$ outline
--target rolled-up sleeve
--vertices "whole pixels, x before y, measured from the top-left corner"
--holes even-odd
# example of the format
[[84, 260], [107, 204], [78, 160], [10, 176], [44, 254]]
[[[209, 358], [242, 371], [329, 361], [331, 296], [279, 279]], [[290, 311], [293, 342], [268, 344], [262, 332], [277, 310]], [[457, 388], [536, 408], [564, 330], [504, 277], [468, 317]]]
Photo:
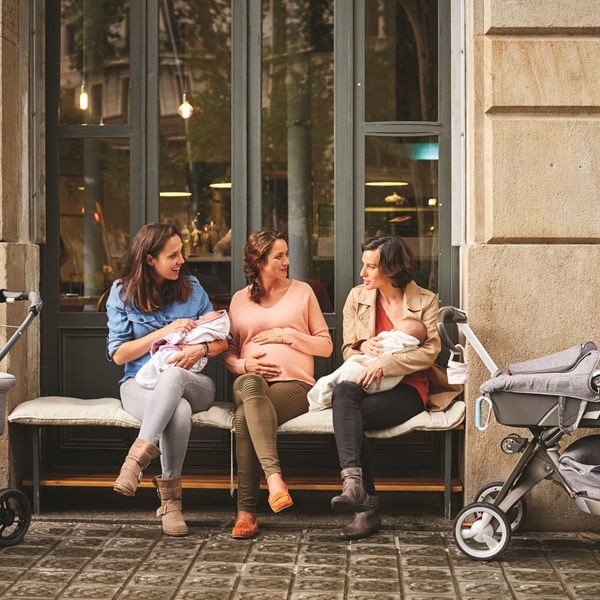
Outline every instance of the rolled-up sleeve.
[[110, 362], [114, 353], [121, 344], [132, 339], [133, 339], [133, 325], [129, 318], [119, 295], [120, 285], [115, 282], [110, 292], [106, 307], [107, 310], [108, 330], [106, 353], [107, 358]]

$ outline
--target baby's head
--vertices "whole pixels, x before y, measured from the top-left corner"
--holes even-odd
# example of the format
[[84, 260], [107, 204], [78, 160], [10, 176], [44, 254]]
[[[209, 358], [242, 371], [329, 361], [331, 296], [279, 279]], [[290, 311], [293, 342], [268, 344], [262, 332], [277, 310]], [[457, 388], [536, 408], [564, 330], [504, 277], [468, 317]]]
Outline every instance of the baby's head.
[[414, 337], [419, 341], [419, 345], [423, 344], [427, 337], [427, 330], [424, 324], [420, 321], [414, 318], [409, 317], [405, 317], [400, 321], [400, 325], [398, 329]]
[[210, 311], [199, 317], [196, 321], [197, 325], [211, 320], [221, 316], [221, 311]]

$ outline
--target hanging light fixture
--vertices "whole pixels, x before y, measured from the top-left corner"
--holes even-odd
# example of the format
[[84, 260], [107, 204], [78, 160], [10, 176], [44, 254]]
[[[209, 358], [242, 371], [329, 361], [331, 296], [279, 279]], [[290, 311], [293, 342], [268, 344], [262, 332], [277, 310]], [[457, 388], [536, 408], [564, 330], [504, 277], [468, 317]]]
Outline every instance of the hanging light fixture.
[[85, 88], [85, 83], [82, 77], [82, 80], [79, 97], [79, 108], [84, 111], [88, 109], [89, 103], [88, 93], [87, 92]]
[[79, 98], [79, 108], [84, 111], [88, 109], [89, 104], [89, 100], [85, 85], [85, 54], [86, 50], [85, 45], [85, 29], [86, 25], [85, 18], [85, 13], [82, 18], [82, 63], [81, 80], [81, 84]]
[[[165, 21], [175, 60], [180, 87], [182, 94], [182, 101], [177, 110], [178, 115], [182, 118], [186, 120], [192, 116], [194, 111], [193, 107], [187, 98], [187, 92], [185, 76], [185, 62], [182, 70], [181, 64], [182, 62], [178, 51], [170, 15], [168, 1], [164, 0], [163, 4], [164, 8]], [[185, 25], [184, 27], [183, 44], [182, 53], [185, 54]]]
[[188, 102], [186, 92], [183, 92], [183, 101], [179, 106], [177, 111], [180, 117], [184, 119], [188, 119], [193, 115], [194, 109], [192, 105]]

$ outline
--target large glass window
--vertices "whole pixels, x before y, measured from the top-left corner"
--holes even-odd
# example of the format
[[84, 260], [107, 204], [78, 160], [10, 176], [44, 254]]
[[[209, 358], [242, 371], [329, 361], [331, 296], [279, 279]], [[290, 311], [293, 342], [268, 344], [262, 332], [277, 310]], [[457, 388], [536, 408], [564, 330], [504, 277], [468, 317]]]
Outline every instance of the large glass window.
[[159, 176], [159, 213], [161, 221], [175, 223], [184, 236], [184, 253], [190, 267], [217, 306], [227, 305], [231, 290], [231, 53], [231, 0], [165, 0], [159, 4], [159, 61], [160, 65], [159, 98], [160, 113], [159, 118], [160, 159]]
[[131, 71], [129, 41], [129, 2], [99, 2], [95, 0], [61, 0], [61, 10], [58, 117], [60, 137], [58, 144], [58, 178], [57, 182], [59, 217], [60, 262], [59, 307], [62, 312], [97, 311], [102, 294], [119, 274], [129, 241], [130, 217], [130, 162], [131, 146], [129, 129], [129, 84]]
[[100, 296], [119, 274], [129, 241], [129, 175], [130, 153], [127, 139], [62, 139], [59, 144], [60, 250], [60, 308], [64, 311], [96, 310]]
[[366, 0], [364, 13], [365, 23], [365, 121], [438, 121], [438, 0]]
[[287, 232], [290, 252], [290, 276], [309, 282], [315, 291], [323, 312], [332, 312], [334, 299], [333, 281], [334, 255], [333, 138], [333, 0], [287, 2], [283, 0], [264, 0], [262, 20], [262, 223]]
[[382, 234], [391, 233], [399, 235], [408, 243], [417, 258], [419, 267], [417, 278], [418, 284], [437, 291], [438, 189], [438, 146], [436, 137], [398, 137], [368, 136], [366, 140], [365, 165], [365, 238], [368, 239]]
[[129, 40], [129, 0], [122, 0], [109, 2], [96, 0], [62, 0], [61, 4], [60, 93], [59, 120], [61, 125], [76, 124], [126, 124], [129, 119], [129, 82], [131, 70]]
[[367, 132], [364, 138], [365, 239], [388, 233], [400, 234], [413, 250], [418, 261], [417, 283], [434, 291], [438, 291], [439, 185], [439, 136], [442, 130], [438, 124], [439, 87], [438, 80], [438, 0], [424, 0], [416, 4], [405, 0], [366, 0], [364, 13], [365, 33], [364, 63], [365, 79], [364, 110]]

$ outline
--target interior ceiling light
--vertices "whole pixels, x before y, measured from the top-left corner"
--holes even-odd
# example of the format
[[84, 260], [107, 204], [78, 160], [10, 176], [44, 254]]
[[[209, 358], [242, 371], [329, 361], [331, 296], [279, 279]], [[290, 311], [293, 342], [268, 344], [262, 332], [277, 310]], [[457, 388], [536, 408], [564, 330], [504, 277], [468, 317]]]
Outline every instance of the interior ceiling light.
[[181, 197], [189, 197], [192, 195], [191, 192], [185, 191], [161, 191], [159, 194], [160, 197], [174, 198]]
[[409, 182], [401, 181], [367, 181], [364, 186], [377, 187], [396, 187], [407, 186]]
[[231, 182], [214, 182], [210, 184], [209, 183], [209, 187], [215, 189], [231, 189], [232, 185], [231, 186]]

